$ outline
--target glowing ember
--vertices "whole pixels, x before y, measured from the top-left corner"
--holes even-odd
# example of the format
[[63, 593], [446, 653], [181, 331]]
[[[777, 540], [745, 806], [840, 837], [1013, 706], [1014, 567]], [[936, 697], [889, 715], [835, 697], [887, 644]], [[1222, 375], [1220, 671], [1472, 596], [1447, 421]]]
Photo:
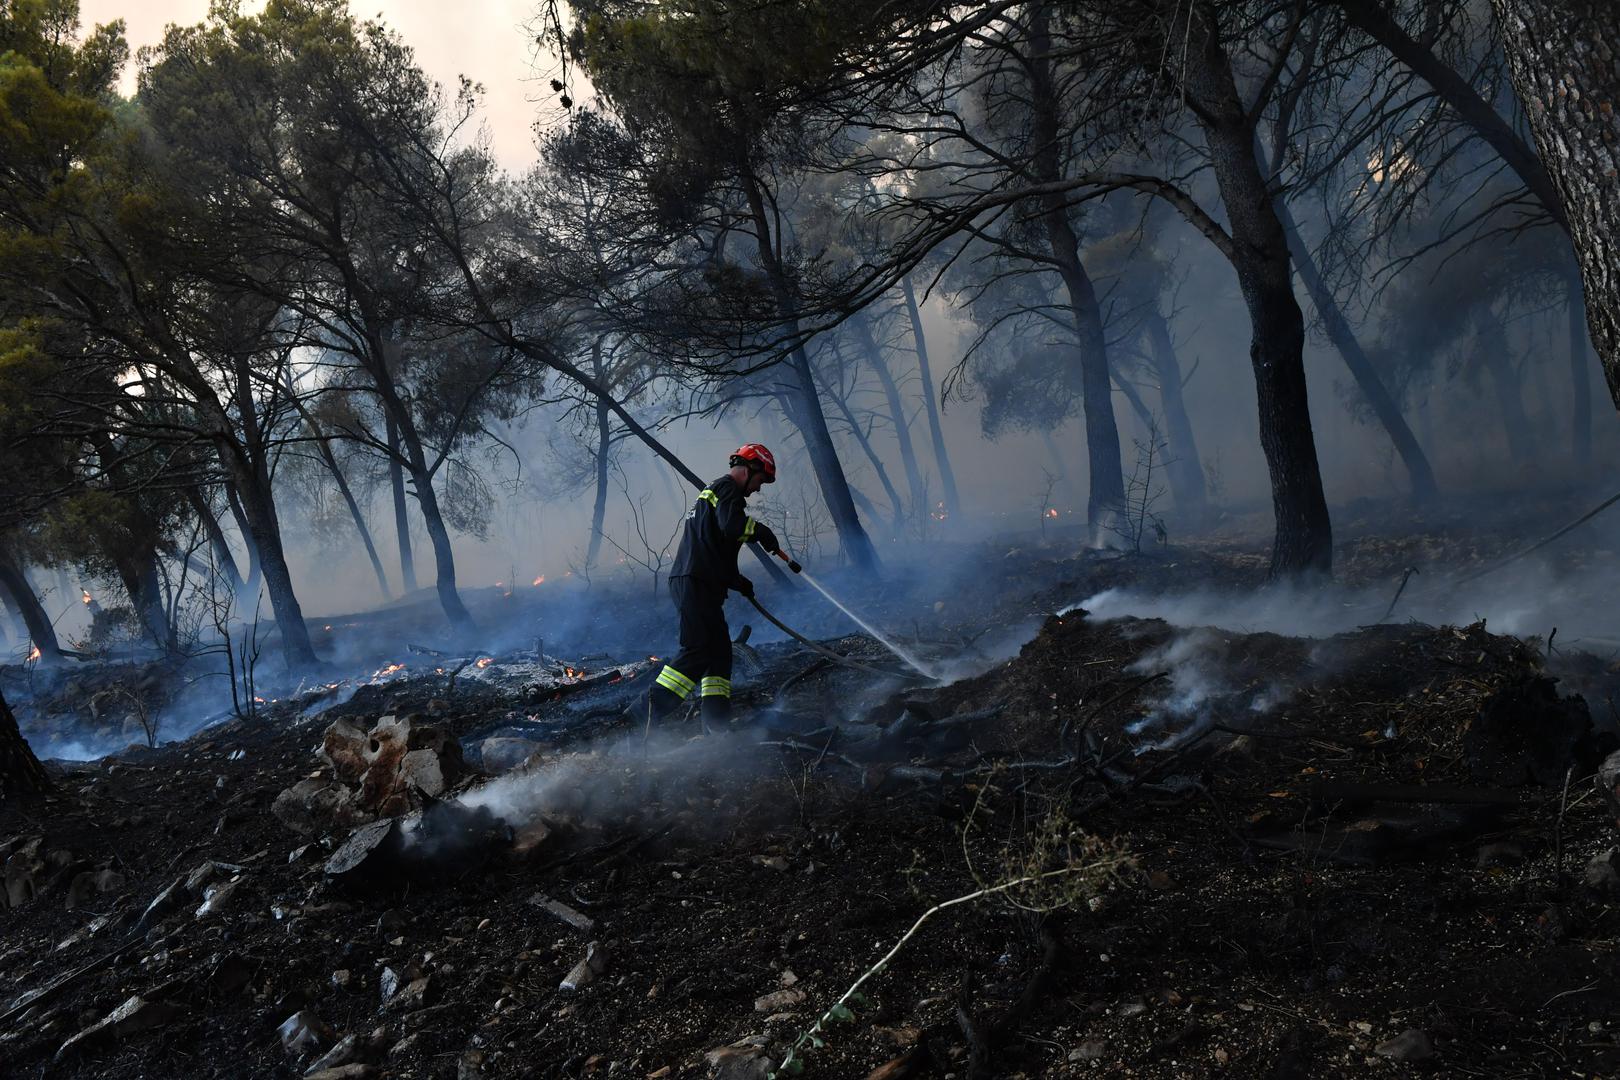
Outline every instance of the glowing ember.
[[1057, 518], [1059, 514], [1058, 510], [1054, 508], [1049, 508], [1044, 515], [1048, 518]]
[[82, 601], [86, 606], [93, 602], [91, 594], [86, 590], [81, 589]]
[[565, 678], [573, 678], [579, 673], [571, 667], [565, 667]]
[[545, 581], [545, 574], [540, 574], [533, 580], [532, 585], [535, 586], [541, 586]]
[[329, 624], [323, 626], [323, 630], [326, 632], [331, 632], [333, 627]]
[[32, 647], [27, 657], [28, 661], [38, 660], [41, 654], [39, 647], [37, 645]]
[[393, 674], [404, 669], [405, 665], [402, 663], [392, 663], [380, 669], [373, 675], [373, 679], [379, 679]]
[[477, 667], [481, 668], [486, 668], [492, 664], [493, 659], [489, 657], [485, 657], [477, 660]]

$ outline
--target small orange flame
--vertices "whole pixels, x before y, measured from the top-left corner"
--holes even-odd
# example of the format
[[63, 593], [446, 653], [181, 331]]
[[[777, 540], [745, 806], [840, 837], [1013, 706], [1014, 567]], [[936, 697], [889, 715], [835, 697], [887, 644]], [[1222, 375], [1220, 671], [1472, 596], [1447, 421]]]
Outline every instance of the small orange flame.
[[380, 669], [373, 675], [373, 679], [383, 678], [404, 669], [405, 665], [402, 663], [392, 663]]
[[86, 606], [93, 602], [91, 594], [88, 591], [81, 588], [82, 601]]
[[533, 580], [532, 585], [535, 586], [540, 586], [545, 582], [546, 578], [544, 574], [540, 574]]
[[1056, 519], [1059, 515], [1058, 510], [1054, 508], [1049, 508], [1045, 514], [1046, 517]]
[[27, 657], [27, 661], [33, 661], [39, 659], [41, 655], [41, 651], [37, 645], [32, 647], [30, 652]]
[[493, 659], [489, 657], [479, 658], [475, 665], [480, 668], [486, 668], [492, 664]]

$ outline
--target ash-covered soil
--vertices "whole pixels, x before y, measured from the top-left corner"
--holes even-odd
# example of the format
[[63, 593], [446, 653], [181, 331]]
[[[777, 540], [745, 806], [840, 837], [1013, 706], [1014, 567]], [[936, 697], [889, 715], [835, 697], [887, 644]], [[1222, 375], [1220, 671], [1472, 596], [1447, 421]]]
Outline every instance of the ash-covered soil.
[[[0, 1070], [9, 1076], [300, 1076], [336, 1044], [343, 1076], [765, 1077], [1038, 1076], [1614, 1075], [1620, 1068], [1619, 858], [1614, 810], [1592, 779], [1610, 749], [1620, 669], [1611, 658], [1493, 634], [1484, 626], [1379, 625], [1316, 640], [1054, 612], [1107, 587], [1254, 583], [1253, 556], [1209, 550], [1170, 560], [987, 558], [973, 585], [951, 591], [948, 616], [918, 596], [911, 646], [973, 674], [936, 689], [825, 663], [792, 643], [763, 644], [738, 664], [739, 724], [705, 735], [692, 717], [649, 732], [614, 716], [656, 668], [552, 700], [467, 681], [446, 698], [442, 677], [394, 681], [306, 721], [277, 708], [174, 745], [65, 769], [45, 802], [0, 810], [0, 856], [16, 906], [0, 914]], [[459, 738], [473, 768], [488, 737], [531, 740], [533, 755], [480, 797], [498, 812], [542, 818], [549, 835], [520, 857], [507, 840], [340, 885], [325, 870], [347, 829], [299, 836], [270, 811], [281, 790], [334, 772], [315, 752], [329, 723], [415, 713]], [[1000, 890], [938, 912], [819, 1030], [815, 1022], [934, 906], [982, 890]], [[896, 666], [870, 638], [825, 642], [876, 667]], [[288, 1049], [285, 1023], [303, 1013], [307, 1045]], [[1018, 631], [1030, 640], [1006, 659], [992, 643]], [[886, 624], [912, 625], [896, 601]]]

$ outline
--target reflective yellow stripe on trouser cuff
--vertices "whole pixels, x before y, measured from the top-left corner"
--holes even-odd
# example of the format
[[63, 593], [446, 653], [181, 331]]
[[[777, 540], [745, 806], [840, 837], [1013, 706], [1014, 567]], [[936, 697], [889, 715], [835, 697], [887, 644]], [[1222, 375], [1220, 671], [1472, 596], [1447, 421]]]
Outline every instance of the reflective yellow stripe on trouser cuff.
[[722, 677], [712, 676], [705, 676], [702, 680], [701, 697], [721, 696], [729, 698], [731, 695], [732, 685], [730, 680]]
[[682, 699], [687, 698], [696, 686], [691, 680], [669, 665], [665, 665], [656, 678], [656, 683], [674, 693]]

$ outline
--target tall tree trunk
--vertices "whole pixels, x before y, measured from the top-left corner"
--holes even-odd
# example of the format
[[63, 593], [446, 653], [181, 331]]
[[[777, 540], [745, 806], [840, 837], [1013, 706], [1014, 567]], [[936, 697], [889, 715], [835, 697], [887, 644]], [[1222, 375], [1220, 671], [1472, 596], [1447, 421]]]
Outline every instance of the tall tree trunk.
[[913, 287], [909, 278], [902, 278], [901, 284], [912, 332], [914, 346], [936, 464], [940, 474], [942, 487], [942, 501], [948, 520], [959, 515], [960, 502], [954, 474], [943, 436], [927, 344]]
[[424, 466], [413, 463], [410, 473], [417, 500], [434, 553], [436, 577], [436, 589], [442, 608], [453, 627], [462, 632], [472, 631], [476, 626], [459, 596], [452, 545], [433, 486], [433, 479]]
[[229, 544], [207, 497], [201, 488], [191, 487], [185, 490], [185, 496], [206, 533], [214, 555], [215, 571], [222, 576], [232, 595], [240, 595], [244, 588], [244, 583]]
[[109, 553], [134, 610], [148, 636], [157, 647], [167, 655], [172, 655], [178, 651], [178, 642], [163, 601], [156, 551], [143, 546]]
[[1202, 1], [1187, 9], [1178, 6], [1170, 27], [1173, 38], [1186, 44], [1175, 52], [1186, 92], [1198, 102], [1197, 119], [1208, 143], [1217, 184], [1231, 228], [1229, 251], [1251, 319], [1251, 361], [1256, 385], [1260, 439], [1270, 474], [1276, 530], [1270, 566], [1271, 578], [1331, 574], [1332, 532], [1311, 424], [1303, 359], [1304, 319], [1293, 291], [1293, 274], [1287, 241], [1257, 156], [1253, 129], [1238, 95], [1230, 61], [1219, 38], [1219, 23], [1212, 6]]
[[[847, 556], [857, 568], [874, 571], [879, 565], [877, 552], [858, 517], [841, 463], [826, 422], [813, 372], [804, 347], [794, 346], [788, 360], [788, 367], [795, 377], [790, 387], [797, 404], [791, 414], [800, 430], [824, 500]], [[795, 304], [784, 273], [772, 247], [770, 222], [758, 184], [745, 165], [740, 171], [749, 206], [761, 265], [770, 279], [785, 330], [796, 340], [800, 335]]]
[[858, 340], [882, 388], [894, 428], [911, 498], [911, 516], [918, 518], [927, 513], [925, 486], [910, 434], [909, 423], [899, 388], [885, 357], [872, 332], [870, 316], [863, 312], [855, 315], [851, 321]]
[[1182, 374], [1168, 323], [1155, 304], [1144, 319], [1151, 360], [1159, 386], [1161, 410], [1165, 420], [1169, 455], [1166, 468], [1182, 527], [1195, 532], [1206, 523], [1208, 510], [1206, 481], [1199, 452], [1182, 393]]
[[[892, 506], [892, 533], [897, 536], [902, 532], [905, 514], [902, 498], [888, 476], [884, 464], [865, 435], [847, 402], [840, 393], [828, 393], [842, 415], [854, 438], [871, 465]], [[784, 402], [784, 412], [789, 404]]]
[[6, 553], [0, 552], [0, 586], [9, 596], [12, 605], [20, 615], [32, 643], [40, 650], [39, 663], [43, 665], [61, 664], [63, 657], [53, 624], [18, 564]]
[[1616, 405], [1620, 407], [1620, 180], [1620, 122], [1620, 26], [1612, 0], [1491, 0], [1500, 25], [1500, 37], [1513, 80], [1540, 153], [1540, 162], [1552, 179], [1581, 269], [1589, 330]]
[[[597, 430], [597, 448], [595, 464], [595, 489], [590, 538], [585, 562], [587, 567], [594, 567], [599, 556], [602, 543], [609, 482], [609, 454], [611, 447], [610, 411], [606, 402], [597, 397], [594, 407]], [[599, 337], [592, 345], [592, 375], [599, 382], [605, 382], [602, 360], [602, 341]]]
[[1511, 457], [1516, 464], [1527, 464], [1536, 459], [1536, 441], [1530, 420], [1524, 406], [1522, 381], [1513, 367], [1509, 342], [1499, 317], [1487, 306], [1483, 305], [1476, 319], [1478, 348], [1502, 418]]
[[[317, 663], [317, 659], [294, 587], [286, 558], [267, 466], [262, 462], [249, 462], [240, 447], [227, 440], [221, 440], [220, 456], [230, 474], [246, 525], [246, 534], [258, 553], [258, 561], [282, 643], [283, 656], [288, 669]], [[237, 613], [244, 620], [253, 618], [253, 611], [243, 610]]]
[[247, 551], [249, 567], [242, 591], [237, 595], [244, 600], [257, 593], [262, 573], [262, 563], [258, 547], [234, 482], [228, 481], [223, 485], [226, 495], [228, 504]]
[[1392, 442], [1407, 471], [1412, 501], [1420, 505], [1432, 503], [1438, 496], [1438, 488], [1431, 466], [1396, 402], [1377, 374], [1299, 232], [1286, 201], [1278, 197], [1274, 205], [1287, 237], [1294, 264], [1330, 340], [1341, 355], [1355, 382]]
[[1567, 278], [1566, 286], [1568, 329], [1568, 356], [1570, 368], [1572, 398], [1571, 415], [1571, 448], [1573, 464], [1578, 473], [1585, 475], [1592, 469], [1592, 409], [1589, 364], [1589, 346], [1582, 283], [1578, 272], [1572, 270]]
[[415, 591], [418, 587], [415, 574], [403, 470], [401, 456], [398, 427], [391, 414], [385, 409], [385, 429], [389, 452], [389, 474], [403, 591], [408, 594]]
[[23, 736], [13, 713], [4, 697], [0, 695], [0, 803], [39, 794], [49, 789], [51, 785], [48, 775]]
[[374, 543], [372, 535], [344, 474], [330, 447], [330, 438], [309, 418], [308, 423], [321, 460], [334, 479], [354, 523], [374, 572], [381, 593], [385, 600], [392, 597], [385, 571]]
[[[1126, 505], [1120, 439], [1114, 413], [1104, 323], [1096, 291], [1079, 257], [1079, 240], [1070, 222], [1066, 195], [1055, 192], [1041, 196], [1041, 220], [1050, 253], [1065, 287], [1078, 339], [1081, 392], [1088, 457], [1087, 517], [1090, 543], [1096, 544]], [[1053, 185], [1064, 179], [1063, 146], [1058, 97], [1051, 81], [1049, 15], [1045, 5], [1038, 5], [1031, 15], [1029, 74], [1036, 151], [1032, 160], [1035, 180]]]

